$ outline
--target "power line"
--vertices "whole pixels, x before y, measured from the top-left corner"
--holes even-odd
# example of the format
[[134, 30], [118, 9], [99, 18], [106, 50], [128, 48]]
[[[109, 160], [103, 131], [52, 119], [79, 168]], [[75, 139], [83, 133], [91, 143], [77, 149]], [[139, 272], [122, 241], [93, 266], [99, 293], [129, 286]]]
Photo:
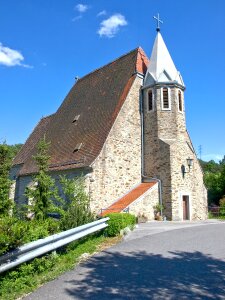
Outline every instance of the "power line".
[[198, 150], [198, 154], [201, 161], [202, 158], [202, 145], [199, 145]]

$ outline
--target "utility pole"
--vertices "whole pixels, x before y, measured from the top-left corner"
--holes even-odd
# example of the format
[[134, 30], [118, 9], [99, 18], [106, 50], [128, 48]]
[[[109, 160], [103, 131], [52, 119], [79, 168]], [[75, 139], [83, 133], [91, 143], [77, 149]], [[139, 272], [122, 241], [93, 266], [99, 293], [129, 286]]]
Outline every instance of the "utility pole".
[[198, 150], [200, 161], [202, 158], [202, 145], [199, 145]]

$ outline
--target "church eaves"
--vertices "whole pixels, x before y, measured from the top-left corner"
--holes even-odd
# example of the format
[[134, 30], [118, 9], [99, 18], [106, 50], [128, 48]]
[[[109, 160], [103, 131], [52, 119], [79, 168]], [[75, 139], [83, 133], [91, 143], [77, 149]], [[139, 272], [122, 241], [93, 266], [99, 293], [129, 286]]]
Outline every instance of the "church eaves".
[[158, 30], [154, 43], [152, 51], [149, 65], [145, 76], [144, 85], [145, 86], [151, 85], [159, 83], [171, 83], [169, 82], [177, 83], [182, 86], [184, 87], [184, 83], [180, 74], [177, 70], [172, 59], [163, 39], [160, 32]]
[[[30, 136], [18, 155], [15, 159], [14, 165], [23, 164], [18, 175], [28, 175], [36, 172], [37, 170], [33, 157], [36, 152], [36, 145], [39, 139], [45, 135], [47, 141], [51, 142], [49, 151], [50, 159], [49, 171], [55, 171], [87, 167], [94, 161], [99, 154], [109, 133], [124, 102], [137, 74], [146, 74], [148, 59], [141, 48], [137, 48], [127, 54], [79, 79], [74, 85], [55, 114], [45, 122], [41, 121]], [[78, 152], [74, 150], [77, 145], [83, 143]], [[74, 117], [80, 115], [76, 122], [74, 122]], [[31, 149], [28, 145], [32, 145]]]

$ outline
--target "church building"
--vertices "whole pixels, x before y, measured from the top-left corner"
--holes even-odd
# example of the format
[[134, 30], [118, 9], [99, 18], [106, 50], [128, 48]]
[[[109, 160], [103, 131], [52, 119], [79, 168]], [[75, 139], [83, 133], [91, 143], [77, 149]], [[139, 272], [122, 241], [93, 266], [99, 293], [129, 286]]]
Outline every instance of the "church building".
[[59, 185], [59, 175], [65, 175], [69, 178], [74, 178], [81, 175], [85, 176], [85, 185], [90, 198], [91, 209], [97, 214], [105, 214], [109, 212], [123, 212], [128, 210], [138, 216], [144, 217], [150, 220], [154, 219], [156, 205], [160, 207], [161, 213], [169, 220], [203, 220], [207, 218], [207, 192], [203, 182], [203, 174], [190, 138], [186, 128], [185, 115], [185, 86], [181, 75], [177, 69], [164, 42], [158, 26], [150, 60], [140, 47], [77, 80], [56, 113], [41, 119], [14, 160], [11, 172], [14, 182], [10, 197], [18, 203], [27, 203], [24, 193], [26, 186], [32, 185], [32, 177], [37, 170], [33, 156], [37, 152], [36, 147], [39, 140], [45, 136], [47, 141], [51, 142], [49, 151], [50, 159], [49, 172]]

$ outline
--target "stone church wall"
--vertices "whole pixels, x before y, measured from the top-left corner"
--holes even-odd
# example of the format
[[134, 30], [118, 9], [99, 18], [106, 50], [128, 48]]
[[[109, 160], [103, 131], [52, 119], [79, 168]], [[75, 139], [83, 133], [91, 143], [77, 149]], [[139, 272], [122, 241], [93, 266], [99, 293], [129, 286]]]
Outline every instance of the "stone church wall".
[[91, 197], [91, 206], [92, 210], [99, 212], [100, 209], [105, 209], [135, 185], [141, 182], [141, 125], [139, 103], [140, 91], [140, 87], [142, 83], [142, 78], [136, 77], [125, 101], [109, 134], [100, 154], [92, 165], [93, 173], [90, 174], [91, 178], [88, 183]]
[[[186, 133], [186, 139], [183, 141], [179, 141], [175, 143], [171, 146], [171, 162], [172, 184], [171, 188], [172, 192], [172, 212], [174, 220], [183, 220], [183, 211], [182, 196], [186, 195], [189, 196], [190, 207], [189, 211], [191, 220], [202, 220], [207, 219], [207, 191], [204, 185], [203, 180], [203, 173], [200, 166], [190, 140]], [[186, 158], [193, 158], [193, 167], [188, 168]], [[183, 175], [181, 171], [181, 166], [184, 165], [187, 173]]]
[[[24, 195], [26, 187], [31, 186], [33, 183], [33, 177], [29, 175], [27, 176], [21, 176], [16, 179], [16, 181], [13, 181], [13, 183], [10, 190], [10, 198], [14, 200], [17, 204], [21, 205], [22, 204], [27, 204], [28, 199]], [[68, 179], [72, 179], [81, 176], [85, 176], [88, 174], [88, 170], [82, 169], [77, 169], [73, 170], [67, 170], [58, 172], [54, 172], [50, 173], [51, 177], [55, 180], [55, 184], [58, 189], [60, 195], [61, 195], [61, 191], [60, 176], [64, 176], [65, 175]], [[12, 168], [11, 174], [14, 174], [16, 170], [17, 172], [19, 168], [15, 168], [15, 170]], [[86, 190], [87, 194], [89, 194], [89, 190], [87, 185]]]

